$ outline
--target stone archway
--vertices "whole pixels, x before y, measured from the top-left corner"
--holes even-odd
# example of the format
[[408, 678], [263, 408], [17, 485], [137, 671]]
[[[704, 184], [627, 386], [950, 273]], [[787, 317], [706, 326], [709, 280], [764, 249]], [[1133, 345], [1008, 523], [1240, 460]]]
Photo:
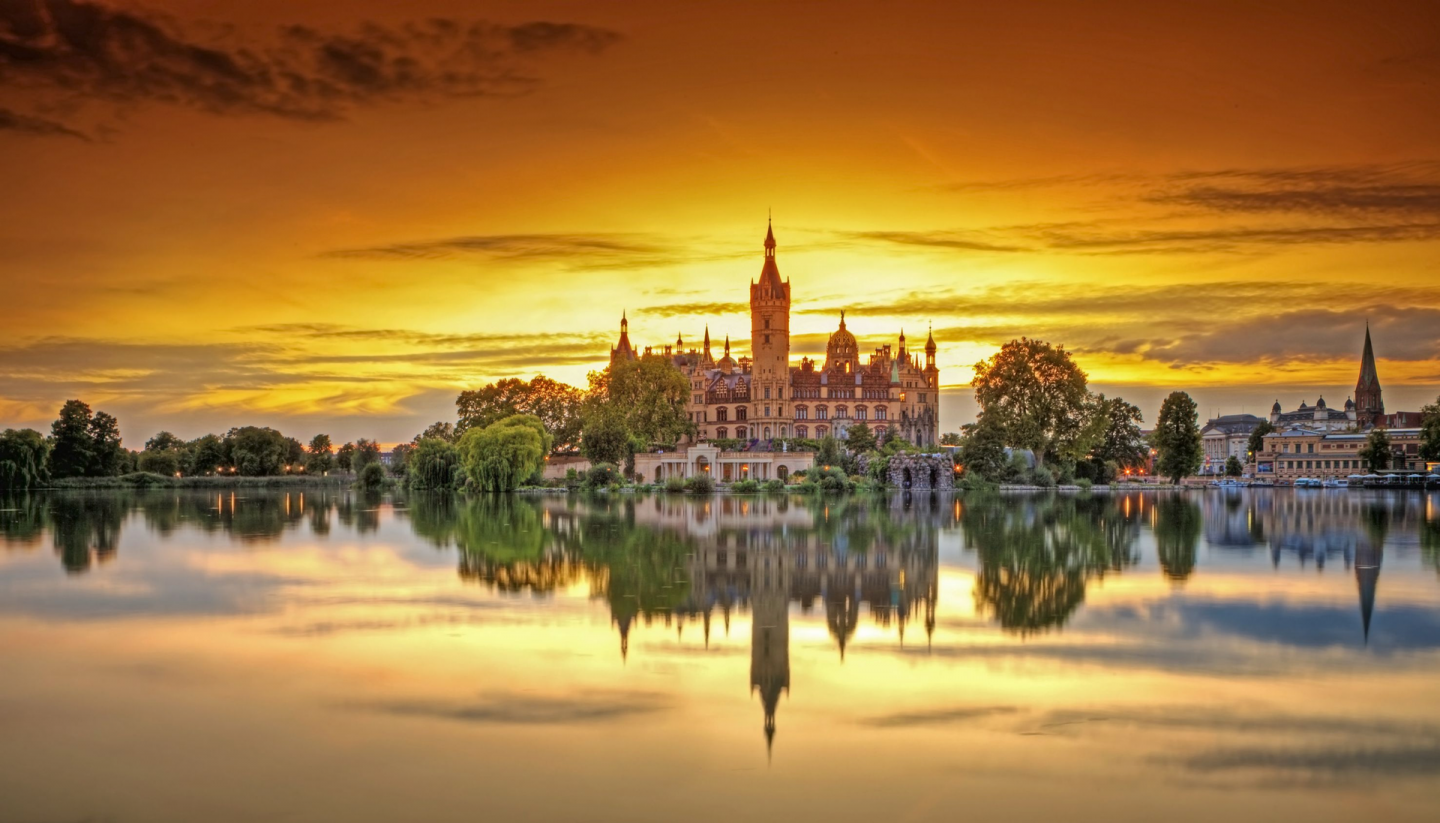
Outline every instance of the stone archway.
[[663, 473], [664, 468], [662, 464], [662, 466], [657, 466], [655, 470], [655, 483], [659, 484], [664, 482]]
[[782, 482], [787, 482], [789, 473], [788, 467], [782, 464], [776, 467], [776, 477]]
[[910, 489], [913, 484], [913, 477], [911, 469], [907, 466], [902, 469], [902, 489]]

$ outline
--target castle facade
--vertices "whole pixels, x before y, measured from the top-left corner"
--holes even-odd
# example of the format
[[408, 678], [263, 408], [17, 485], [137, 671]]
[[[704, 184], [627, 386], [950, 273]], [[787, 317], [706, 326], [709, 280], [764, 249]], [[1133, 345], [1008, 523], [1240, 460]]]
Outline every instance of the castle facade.
[[648, 355], [665, 355], [688, 377], [692, 390], [686, 413], [697, 426], [699, 440], [732, 439], [748, 441], [751, 448], [762, 448], [773, 439], [843, 437], [851, 425], [863, 422], [877, 430], [888, 428], [918, 446], [938, 444], [939, 408], [939, 376], [933, 332], [927, 339], [922, 357], [909, 349], [902, 329], [896, 348], [887, 343], [875, 348], [863, 364], [858, 340], [847, 328], [842, 310], [837, 331], [830, 335], [823, 364], [806, 357], [793, 365], [790, 360], [791, 283], [779, 277], [774, 234], [770, 227], [764, 242], [764, 258], [759, 279], [750, 283], [751, 355], [734, 358], [727, 335], [722, 357], [714, 357], [707, 323], [701, 348], [686, 349], [682, 335], [658, 352], [647, 346], [642, 354], [628, 339], [628, 320], [622, 316], [620, 339], [611, 351], [611, 362]]

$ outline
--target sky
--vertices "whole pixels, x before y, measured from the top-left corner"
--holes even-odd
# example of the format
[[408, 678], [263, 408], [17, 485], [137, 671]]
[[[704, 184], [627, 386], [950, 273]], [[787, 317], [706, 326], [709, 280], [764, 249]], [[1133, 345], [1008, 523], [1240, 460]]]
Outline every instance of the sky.
[[238, 425], [272, 425], [291, 435], [407, 441], [433, 420], [453, 420], [456, 393], [499, 378], [543, 374], [578, 385], [606, 362], [623, 311], [641, 345], [698, 344], [703, 331], [748, 351], [747, 284], [759, 274], [767, 215], [773, 215], [781, 274], [792, 282], [792, 358], [820, 354], [842, 311], [865, 349], [935, 332], [942, 372], [942, 431], [973, 420], [972, 366], [1020, 335], [1065, 345], [1099, 390], [1132, 400], [1150, 422], [1167, 392], [1188, 390], [1205, 416], [1325, 400], [1336, 407], [1353, 391], [1366, 323], [1371, 327], [1387, 409], [1415, 410], [1440, 394], [1440, 11], [1435, 3], [767, 3], [180, 0], [0, 0], [0, 426], [45, 428], [72, 396], [116, 415], [131, 448], [163, 428], [188, 438]]

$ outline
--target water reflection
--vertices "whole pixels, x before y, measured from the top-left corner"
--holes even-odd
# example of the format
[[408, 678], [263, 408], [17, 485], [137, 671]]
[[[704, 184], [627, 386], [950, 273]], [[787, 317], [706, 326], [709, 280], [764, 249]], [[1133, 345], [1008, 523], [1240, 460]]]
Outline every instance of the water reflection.
[[[723, 672], [723, 690], [748, 691], [748, 705], [695, 723], [742, 727], [755, 755], [776, 745], [816, 753], [828, 734], [884, 748], [873, 734], [942, 729], [983, 738], [977, 750], [1005, 752], [1012, 743], [982, 735], [1104, 737], [1099, 723], [1155, 736], [1155, 756], [1195, 781], [1259, 774], [1268, 779], [1386, 768], [1433, 776], [1440, 768], [1440, 732], [1395, 721], [1281, 716], [1255, 707], [1327, 676], [1358, 702], [1413, 706], [1440, 668], [1440, 496], [1410, 492], [1234, 492], [788, 498], [381, 496], [309, 491], [207, 495], [154, 492], [28, 496], [0, 501], [0, 616], [11, 627], [145, 616], [120, 634], [139, 638], [204, 614], [207, 632], [238, 649], [271, 635], [369, 667], [388, 654], [423, 672], [474, 654], [505, 687], [460, 699], [450, 692], [373, 695], [367, 706], [390, 717], [490, 724], [631, 723], [627, 735], [659, 723], [682, 702], [664, 683], [693, 665]], [[1418, 759], [1393, 767], [1394, 753], [1359, 746], [1371, 726]], [[216, 629], [225, 616], [275, 618], [266, 628]], [[1073, 679], [1097, 688], [1089, 702], [1056, 698]], [[1147, 698], [1096, 710], [1092, 698], [1130, 692]], [[1152, 696], [1200, 702], [1223, 692], [1235, 702], [1177, 707]], [[473, 646], [439, 649], [433, 626]], [[1110, 757], [1148, 744], [1116, 737]], [[1205, 749], [1196, 739], [1213, 733], [1235, 745]]]

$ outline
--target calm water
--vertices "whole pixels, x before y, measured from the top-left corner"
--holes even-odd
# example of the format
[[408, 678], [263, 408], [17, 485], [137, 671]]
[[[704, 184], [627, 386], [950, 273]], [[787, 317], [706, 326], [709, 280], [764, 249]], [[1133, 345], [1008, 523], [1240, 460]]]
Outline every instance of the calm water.
[[1278, 490], [1160, 495], [806, 499], [368, 497], [351, 493], [75, 494], [0, 500], [0, 821], [452, 820], [1021, 819], [1436, 820], [1440, 797], [1440, 494]]

